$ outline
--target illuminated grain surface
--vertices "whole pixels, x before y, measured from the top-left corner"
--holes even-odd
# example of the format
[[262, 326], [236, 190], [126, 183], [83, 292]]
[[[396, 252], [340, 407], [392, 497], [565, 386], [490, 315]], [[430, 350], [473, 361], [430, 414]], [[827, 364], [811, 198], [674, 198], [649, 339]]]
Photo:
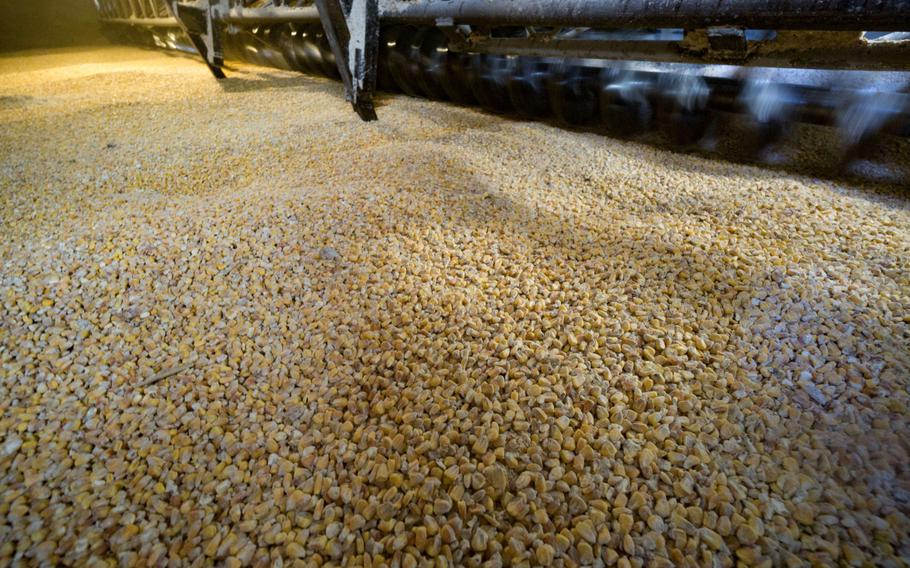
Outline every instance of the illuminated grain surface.
[[264, 565], [290, 561], [416, 566], [435, 556], [438, 565], [521, 564], [646, 566], [895, 562], [910, 555], [907, 390], [910, 373], [910, 212], [901, 193], [709, 160], [408, 98], [385, 98], [378, 123], [362, 124], [341, 98], [338, 84], [275, 71], [245, 71], [218, 85], [197, 62], [142, 51], [107, 49], [0, 58], [0, 563], [184, 562]]

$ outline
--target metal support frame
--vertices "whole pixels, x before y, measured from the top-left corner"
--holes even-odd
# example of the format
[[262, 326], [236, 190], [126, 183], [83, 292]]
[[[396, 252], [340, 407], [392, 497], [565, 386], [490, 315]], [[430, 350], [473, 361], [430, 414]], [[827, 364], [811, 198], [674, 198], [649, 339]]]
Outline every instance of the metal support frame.
[[[907, 32], [910, 19], [910, 3], [906, 0], [679, 0], [515, 0], [505, 1], [477, 0], [385, 0], [379, 15], [382, 22], [421, 25], [436, 25], [441, 20], [480, 26], [542, 26], [610, 28], [615, 29], [666, 28], [706, 29], [716, 27], [786, 30], [845, 31], [865, 30]], [[211, 0], [219, 5], [215, 11], [215, 19], [230, 24], [267, 24], [318, 20], [314, 6], [295, 6], [278, 0], [254, 7], [243, 6], [244, 2]], [[159, 9], [138, 11], [125, 0], [95, 0], [103, 19], [139, 19], [165, 16]], [[170, 6], [176, 0], [151, 0], [157, 6], [164, 1]], [[352, 0], [340, 0], [347, 10]]]
[[378, 0], [316, 0], [319, 15], [328, 40], [334, 54], [340, 74], [344, 84], [346, 98], [364, 122], [378, 119], [373, 104], [373, 98], [378, 70], [379, 32], [379, 19]]
[[763, 29], [906, 31], [910, 17], [910, 3], [906, 0], [879, 0], [872, 2], [857, 0], [633, 0], [615, 1], [593, 0], [530, 0], [508, 1], [472, 0], [390, 0], [383, 10], [382, 18], [417, 25], [433, 25], [439, 19], [452, 19], [455, 24], [535, 26], [547, 25], [573, 27], [626, 28], [676, 28], [701, 29], [719, 26], [727, 26]]
[[192, 4], [182, 3], [178, 0], [166, 0], [168, 8], [183, 30], [186, 33], [216, 79], [224, 79], [225, 75], [222, 69], [224, 62], [221, 41], [221, 30], [219, 26], [214, 24], [213, 7], [227, 7], [227, 0], [197, 0]]
[[[321, 22], [344, 84], [346, 98], [364, 121], [376, 120], [373, 96], [377, 79], [380, 23], [439, 27], [450, 37], [452, 50], [479, 53], [694, 63], [723, 63], [739, 65], [849, 69], [910, 70], [910, 42], [906, 33], [910, 27], [910, 0], [645, 0], [604, 1], [600, 0], [386, 0], [380, 11], [379, 0], [315, 0], [315, 6], [279, 0], [251, 5], [237, 0], [149, 0], [147, 9], [133, 0], [95, 0], [103, 21], [148, 27], [180, 25], [216, 78], [224, 78], [221, 34], [251, 26]], [[905, 32], [870, 41], [860, 38], [859, 30]], [[667, 31], [686, 29], [685, 37], [651, 37], [643, 30], [659, 29]], [[496, 34], [496, 28], [525, 28], [525, 34]], [[747, 36], [756, 30], [776, 30], [776, 34], [766, 37]], [[163, 18], [165, 4], [173, 19]]]
[[648, 37], [649, 33], [612, 33], [603, 37], [583, 33], [577, 36], [559, 31], [542, 33], [532, 32], [522, 37], [494, 37], [488, 32], [474, 31], [464, 36], [458, 26], [439, 26], [450, 38], [449, 49], [465, 52], [545, 57], [689, 63], [694, 64], [727, 64], [744, 66], [828, 69], [910, 70], [910, 42], [864, 41], [857, 34], [851, 35], [844, 32], [779, 32], [776, 37], [747, 42], [741, 30], [690, 30], [681, 38], [667, 39]]

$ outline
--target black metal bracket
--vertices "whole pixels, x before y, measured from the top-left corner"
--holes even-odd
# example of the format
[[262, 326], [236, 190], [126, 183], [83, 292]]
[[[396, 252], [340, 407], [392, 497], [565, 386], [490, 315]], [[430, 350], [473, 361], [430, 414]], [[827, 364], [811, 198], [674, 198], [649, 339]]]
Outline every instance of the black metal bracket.
[[182, 3], [178, 0], [166, 0], [167, 7], [180, 26], [188, 36], [216, 79], [224, 79], [225, 75], [222, 68], [224, 63], [221, 41], [221, 31], [218, 26], [214, 24], [213, 8], [221, 4], [227, 5], [227, 0], [197, 0], [191, 4]]
[[748, 55], [748, 45], [744, 29], [733, 27], [711, 27], [706, 30], [709, 48], [707, 53], [710, 57], [718, 60], [741, 61], [745, 60]]
[[333, 52], [344, 84], [346, 98], [364, 122], [377, 119], [373, 101], [378, 70], [379, 34], [379, 17], [378, 0], [315, 0], [320, 19]]

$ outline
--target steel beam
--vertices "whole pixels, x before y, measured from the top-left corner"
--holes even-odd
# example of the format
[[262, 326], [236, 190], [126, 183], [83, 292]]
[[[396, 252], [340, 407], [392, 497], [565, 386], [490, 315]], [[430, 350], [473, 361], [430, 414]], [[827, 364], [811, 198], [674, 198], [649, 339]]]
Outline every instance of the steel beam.
[[179, 22], [173, 18], [102, 18], [103, 23], [116, 24], [121, 24], [145, 27], [179, 27]]
[[288, 23], [314, 23], [320, 21], [319, 12], [315, 6], [299, 7], [275, 6], [271, 7], [253, 8], [235, 7], [223, 12], [215, 12], [215, 18], [228, 24], [261, 25]]
[[[910, 0], [879, 0], [875, 2], [861, 2], [857, 0], [625, 0], [621, 2], [586, 0], [529, 0], [507, 1], [472, 0], [392, 0], [379, 13], [380, 20], [387, 23], [409, 23], [417, 25], [436, 25], [439, 21], [490, 26], [553, 26], [619, 28], [704, 28], [720, 26], [734, 26], [758, 29], [910, 31]], [[256, 8], [234, 7], [228, 10], [215, 12], [215, 19], [228, 23], [256, 25], [295, 22], [314, 22], [320, 19], [316, 7], [272, 6]]]
[[227, 0], [198, 0], [192, 4], [185, 4], [177, 0], [166, 0], [168, 8], [183, 30], [187, 35], [215, 78], [220, 79], [226, 78], [222, 68], [224, 64], [221, 41], [221, 26], [215, 24], [213, 17], [213, 3], [226, 6]]
[[736, 26], [758, 29], [847, 30], [906, 31], [910, 28], [910, 1], [902, 0], [627, 0], [618, 1], [598, 0], [516, 0], [512, 1], [468, 0], [391, 0], [381, 14], [382, 20], [434, 26], [438, 20], [453, 20], [456, 24], [534, 26], [549, 26], [621, 28], [704, 28], [716, 26]]
[[373, 99], [378, 71], [379, 33], [379, 23], [378, 0], [315, 0], [322, 25], [336, 60], [339, 72], [343, 80], [346, 97], [360, 117], [365, 121], [376, 120], [377, 116], [373, 104]]
[[910, 44], [878, 44], [861, 42], [814, 46], [799, 49], [778, 46], [775, 41], [757, 42], [741, 57], [720, 57], [708, 52], [689, 52], [683, 42], [671, 41], [645, 41], [629, 40], [617, 41], [593, 39], [567, 39], [546, 36], [522, 38], [481, 38], [450, 44], [451, 50], [480, 53], [562, 58], [671, 62], [698, 64], [725, 64], [741, 66], [823, 69], [861, 69], [910, 71]]

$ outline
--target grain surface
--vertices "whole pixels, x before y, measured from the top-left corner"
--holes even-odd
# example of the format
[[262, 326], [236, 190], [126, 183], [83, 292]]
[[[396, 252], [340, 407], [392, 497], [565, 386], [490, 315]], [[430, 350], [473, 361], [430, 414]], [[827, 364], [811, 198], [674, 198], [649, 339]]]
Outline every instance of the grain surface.
[[379, 122], [362, 124], [341, 98], [339, 84], [277, 71], [237, 69], [220, 85], [194, 60], [141, 51], [114, 48], [3, 57], [0, 69], [0, 564], [155, 565], [577, 566], [906, 565], [910, 554], [908, 390], [910, 368], [910, 200], [896, 188], [832, 181], [696, 157], [405, 97], [383, 97]]

